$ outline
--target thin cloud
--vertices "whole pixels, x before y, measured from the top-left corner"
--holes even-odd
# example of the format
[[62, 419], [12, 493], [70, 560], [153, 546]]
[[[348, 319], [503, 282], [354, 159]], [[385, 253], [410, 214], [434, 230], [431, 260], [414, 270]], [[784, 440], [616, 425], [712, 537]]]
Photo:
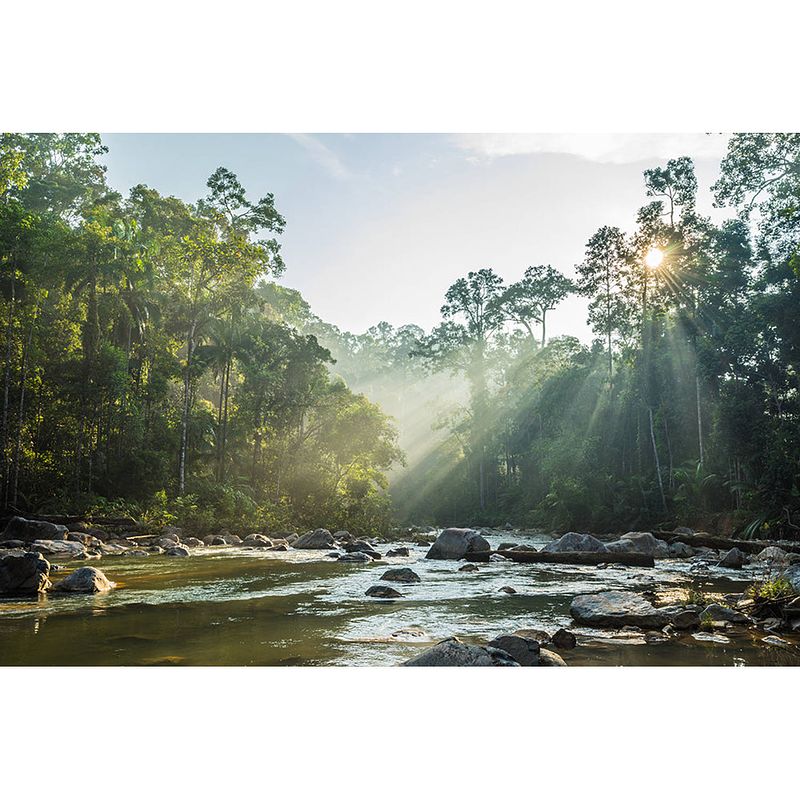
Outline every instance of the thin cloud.
[[542, 154], [569, 154], [600, 163], [625, 164], [651, 159], [667, 159], [682, 155], [689, 155], [695, 158], [720, 158], [725, 154], [729, 138], [727, 134], [681, 133], [651, 134], [618, 134], [596, 133], [560, 134], [488, 134], [457, 134], [452, 137], [454, 145], [464, 152], [468, 160], [487, 161], [507, 156]]
[[312, 135], [301, 133], [285, 134], [306, 150], [314, 160], [318, 163], [333, 177], [340, 179], [346, 179], [351, 177], [351, 173], [340, 159], [333, 151]]

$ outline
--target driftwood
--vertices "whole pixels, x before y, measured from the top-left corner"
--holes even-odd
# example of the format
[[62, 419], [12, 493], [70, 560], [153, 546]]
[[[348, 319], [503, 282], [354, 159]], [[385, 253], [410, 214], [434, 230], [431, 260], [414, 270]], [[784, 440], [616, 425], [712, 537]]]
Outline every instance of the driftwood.
[[488, 562], [491, 555], [496, 554], [518, 563], [570, 564], [591, 566], [606, 563], [622, 564], [627, 566], [654, 567], [654, 560], [652, 556], [638, 553], [622, 553], [572, 552], [537, 552], [526, 550], [505, 549], [498, 551], [486, 551], [465, 554], [465, 560], [475, 562]]
[[125, 528], [128, 529], [138, 529], [140, 526], [138, 522], [130, 517], [114, 517], [83, 515], [48, 515], [36, 514], [14, 510], [14, 514], [29, 520], [47, 522], [55, 524], [66, 525], [83, 522], [90, 525], [94, 525]]
[[715, 536], [705, 533], [697, 533], [695, 534], [663, 534], [659, 537], [670, 543], [681, 542], [693, 547], [707, 547], [720, 550], [729, 550], [735, 547], [748, 554], [759, 554], [765, 547], [776, 546], [787, 552], [800, 554], [800, 545], [779, 541], [751, 540], [741, 540]]

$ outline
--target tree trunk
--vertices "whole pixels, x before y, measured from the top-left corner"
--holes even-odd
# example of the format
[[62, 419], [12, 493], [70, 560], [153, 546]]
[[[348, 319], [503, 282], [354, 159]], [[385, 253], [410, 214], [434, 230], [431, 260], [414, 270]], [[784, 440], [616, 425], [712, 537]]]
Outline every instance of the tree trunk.
[[654, 432], [654, 428], [652, 407], [648, 406], [649, 425], [651, 441], [655, 464], [657, 478], [662, 504], [663, 511], [667, 513], [667, 508], [661, 473], [660, 461]]

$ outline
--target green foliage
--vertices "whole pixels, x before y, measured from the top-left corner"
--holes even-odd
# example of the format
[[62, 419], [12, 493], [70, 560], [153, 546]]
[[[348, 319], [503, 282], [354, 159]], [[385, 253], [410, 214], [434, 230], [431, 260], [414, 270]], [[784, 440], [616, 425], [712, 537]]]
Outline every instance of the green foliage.
[[756, 601], [775, 601], [793, 597], [796, 593], [788, 580], [782, 577], [777, 578], [754, 584], [748, 588], [747, 595]]

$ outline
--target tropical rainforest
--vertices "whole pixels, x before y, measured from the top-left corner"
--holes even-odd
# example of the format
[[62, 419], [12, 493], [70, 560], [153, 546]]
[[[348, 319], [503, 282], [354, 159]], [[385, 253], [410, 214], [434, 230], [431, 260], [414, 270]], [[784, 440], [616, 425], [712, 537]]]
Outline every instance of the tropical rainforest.
[[[692, 525], [745, 537], [797, 537], [800, 518], [800, 134], [739, 134], [732, 136], [712, 193], [727, 219], [716, 224], [696, 210], [697, 181], [691, 159], [679, 156], [643, 172], [643, 205], [626, 230], [606, 225], [587, 237], [584, 259], [576, 265], [538, 265], [535, 251], [520, 281], [508, 284], [488, 265], [468, 265], [442, 298], [441, 323], [431, 330], [380, 323], [361, 335], [342, 331], [317, 317], [299, 293], [276, 282], [284, 271], [280, 239], [286, 223], [272, 194], [254, 198], [224, 166], [207, 178], [208, 195], [191, 204], [138, 184], [125, 197], [107, 186], [100, 135], [70, 134], [3, 134], [0, 142], [0, 339], [2, 393], [0, 498], [6, 512], [120, 512], [205, 533], [220, 526], [248, 530], [318, 527], [370, 533], [399, 523], [516, 525], [609, 532], [664, 525]], [[547, 315], [573, 292], [587, 298], [593, 341], [547, 336]]]

